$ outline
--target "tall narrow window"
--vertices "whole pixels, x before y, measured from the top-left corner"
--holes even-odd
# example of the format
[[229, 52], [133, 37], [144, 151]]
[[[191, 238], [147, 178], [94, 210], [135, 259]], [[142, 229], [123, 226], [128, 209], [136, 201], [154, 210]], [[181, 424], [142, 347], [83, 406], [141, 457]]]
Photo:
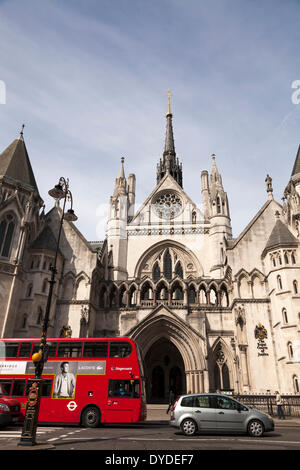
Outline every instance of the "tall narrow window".
[[280, 290], [282, 290], [282, 283], [281, 276], [277, 276], [277, 282], [279, 291]]
[[41, 307], [39, 307], [38, 310], [37, 321], [37, 325], [40, 325], [42, 323], [43, 317], [43, 311]]
[[221, 206], [220, 199], [218, 196], [216, 201], [217, 203], [217, 212], [218, 214], [221, 213]]
[[299, 383], [298, 378], [297, 376], [293, 376], [294, 389], [295, 393], [299, 393], [300, 389], [299, 388]]
[[297, 294], [298, 294], [298, 284], [296, 280], [294, 280], [293, 283], [294, 293]]
[[294, 356], [292, 343], [290, 341], [287, 345], [288, 349], [289, 358], [292, 359], [293, 359]]
[[12, 242], [15, 224], [14, 223], [14, 219], [12, 215], [8, 213], [0, 223], [0, 256], [7, 257], [9, 257]]
[[175, 270], [175, 274], [179, 276], [182, 280], [183, 278], [183, 271], [182, 266], [180, 262], [179, 261], [176, 265]]
[[294, 253], [292, 253], [291, 256], [292, 264], [296, 264], [296, 261]]
[[283, 308], [282, 311], [283, 320], [284, 324], [287, 324], [288, 323], [288, 319], [287, 312], [285, 308]]
[[164, 258], [164, 275], [166, 279], [171, 280], [172, 278], [172, 261], [171, 256], [169, 252], [169, 250], [166, 251]]
[[33, 285], [34, 284], [30, 283], [27, 288], [26, 295], [26, 297], [31, 297], [32, 293]]
[[153, 275], [153, 280], [155, 281], [159, 280], [159, 279], [161, 275], [160, 267], [159, 267], [158, 263], [156, 263], [153, 268], [153, 272], [152, 277]]

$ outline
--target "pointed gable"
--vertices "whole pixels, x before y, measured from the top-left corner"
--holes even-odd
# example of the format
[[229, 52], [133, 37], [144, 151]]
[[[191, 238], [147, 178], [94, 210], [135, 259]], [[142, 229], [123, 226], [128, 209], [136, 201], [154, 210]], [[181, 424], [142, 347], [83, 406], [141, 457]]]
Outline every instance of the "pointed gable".
[[269, 251], [278, 248], [285, 247], [298, 246], [298, 241], [289, 230], [285, 224], [279, 219], [278, 219], [275, 224], [263, 252], [263, 257]]
[[0, 156], [0, 177], [3, 176], [31, 187], [39, 193], [29, 158], [24, 140], [21, 134], [18, 139], [16, 139], [4, 150]]
[[[30, 247], [31, 249], [36, 250], [48, 250], [54, 252], [56, 252], [57, 245], [57, 241], [51, 229], [47, 224], [44, 228], [33, 242]], [[60, 250], [57, 251], [61, 254]]]

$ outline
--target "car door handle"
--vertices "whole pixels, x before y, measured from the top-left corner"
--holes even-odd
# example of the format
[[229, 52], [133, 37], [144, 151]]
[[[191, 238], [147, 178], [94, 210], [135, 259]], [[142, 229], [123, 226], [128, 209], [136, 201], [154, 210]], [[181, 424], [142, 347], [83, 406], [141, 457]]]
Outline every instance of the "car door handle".
[[220, 412], [217, 414], [221, 414], [219, 415], [224, 414], [224, 412]]
[[197, 413], [201, 413], [201, 411], [199, 410], [194, 411]]

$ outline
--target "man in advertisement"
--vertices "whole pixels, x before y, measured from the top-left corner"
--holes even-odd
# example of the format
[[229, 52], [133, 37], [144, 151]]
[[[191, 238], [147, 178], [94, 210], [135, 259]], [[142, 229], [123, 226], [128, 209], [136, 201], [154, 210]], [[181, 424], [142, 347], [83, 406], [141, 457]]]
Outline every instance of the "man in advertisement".
[[74, 374], [69, 372], [69, 362], [62, 362], [60, 366], [61, 372], [55, 376], [55, 380], [53, 394], [53, 398], [73, 398], [75, 386], [75, 378]]

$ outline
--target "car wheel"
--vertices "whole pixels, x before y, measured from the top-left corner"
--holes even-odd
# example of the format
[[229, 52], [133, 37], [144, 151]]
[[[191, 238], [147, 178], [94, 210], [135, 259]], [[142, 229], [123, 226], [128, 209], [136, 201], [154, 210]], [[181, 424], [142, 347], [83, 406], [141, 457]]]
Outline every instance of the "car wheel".
[[84, 427], [93, 428], [98, 427], [100, 423], [101, 419], [101, 417], [99, 409], [95, 406], [90, 406], [84, 410], [82, 417], [82, 424]]
[[264, 427], [262, 422], [258, 420], [252, 420], [248, 425], [248, 434], [253, 437], [260, 437], [263, 435], [264, 431]]
[[194, 436], [197, 431], [197, 426], [194, 420], [190, 418], [188, 418], [182, 421], [181, 428], [182, 432], [187, 436]]

